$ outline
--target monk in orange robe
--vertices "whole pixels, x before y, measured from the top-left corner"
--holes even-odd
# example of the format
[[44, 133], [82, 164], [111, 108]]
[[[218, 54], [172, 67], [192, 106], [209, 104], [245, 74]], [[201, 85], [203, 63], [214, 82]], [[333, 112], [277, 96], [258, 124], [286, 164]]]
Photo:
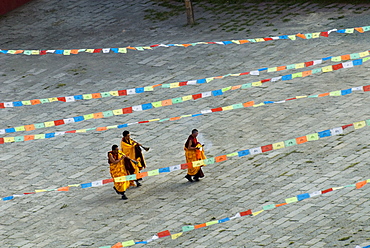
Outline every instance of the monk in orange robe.
[[[132, 164], [135, 170], [135, 174], [139, 173], [142, 169], [146, 168], [146, 165], [144, 157], [141, 150], [140, 146], [142, 146], [141, 144], [131, 139], [129, 131], [128, 132], [127, 130], [122, 133], [123, 137], [121, 141], [121, 150], [125, 155], [131, 159], [135, 160], [138, 164], [132, 163]], [[137, 182], [142, 179], [136, 180], [136, 184], [138, 187], [141, 186], [141, 183]]]
[[[203, 145], [200, 144], [197, 140], [198, 131], [197, 129], [193, 129], [191, 134], [188, 138], [186, 142], [184, 147], [186, 160], [187, 163], [191, 163], [195, 161], [202, 160], [206, 159], [206, 157], [203, 150]], [[189, 166], [187, 175], [184, 177], [189, 180], [187, 181], [193, 182], [194, 180], [199, 182], [199, 178], [203, 178], [204, 174], [202, 170], [202, 166], [196, 167]]]
[[[110, 165], [110, 172], [111, 176], [113, 179], [119, 177], [126, 176], [132, 174], [133, 174], [134, 170], [132, 166], [131, 167], [131, 162], [119, 149], [117, 145], [113, 145], [112, 147], [112, 151], [108, 152], [108, 162]], [[113, 188], [116, 192], [118, 194], [122, 195], [122, 199], [124, 200], [128, 199], [125, 194], [125, 192], [130, 186], [134, 186], [135, 185], [133, 181], [125, 181], [121, 182], [114, 182], [114, 186]]]

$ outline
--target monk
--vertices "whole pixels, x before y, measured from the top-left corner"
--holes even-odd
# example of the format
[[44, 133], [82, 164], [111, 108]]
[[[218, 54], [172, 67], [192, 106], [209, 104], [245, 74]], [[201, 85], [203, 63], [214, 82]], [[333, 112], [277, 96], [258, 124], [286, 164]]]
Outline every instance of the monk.
[[[187, 163], [191, 163], [195, 161], [207, 159], [206, 158], [205, 154], [204, 156], [203, 146], [205, 145], [202, 145], [197, 141], [198, 131], [197, 129], [193, 129], [191, 135], [190, 134], [184, 146], [186, 161]], [[185, 177], [188, 181], [192, 182], [195, 181], [199, 181], [199, 178], [203, 178], [204, 174], [202, 170], [202, 166], [196, 167], [189, 166], [187, 175]]]
[[[138, 163], [137, 164], [133, 163], [132, 164], [135, 170], [135, 174], [139, 173], [142, 169], [146, 168], [146, 165], [144, 157], [141, 150], [140, 146], [142, 146], [141, 144], [131, 139], [129, 131], [126, 130], [122, 133], [123, 137], [121, 141], [121, 150], [125, 155], [134, 160]], [[138, 179], [140, 180], [136, 180], [136, 184], [138, 188], [142, 184], [138, 181], [143, 179]]]
[[[112, 147], [112, 151], [108, 152], [108, 162], [110, 165], [110, 173], [112, 178], [115, 178], [125, 176], [132, 174], [134, 174], [134, 169], [131, 164], [131, 162], [127, 157], [127, 156], [120, 151], [117, 145], [113, 145]], [[121, 182], [114, 182], [114, 186], [113, 188], [116, 192], [117, 194], [121, 195], [123, 200], [127, 200], [128, 199], [125, 194], [125, 192], [130, 186], [134, 186], [135, 185], [133, 181], [125, 181]]]

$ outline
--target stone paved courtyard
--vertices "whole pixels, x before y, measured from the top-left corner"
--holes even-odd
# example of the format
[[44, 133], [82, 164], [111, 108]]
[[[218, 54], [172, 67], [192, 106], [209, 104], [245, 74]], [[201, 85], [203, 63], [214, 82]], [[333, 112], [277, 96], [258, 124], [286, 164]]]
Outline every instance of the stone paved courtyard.
[[[112, 246], [118, 242], [147, 240], [160, 231], [181, 232], [183, 226], [199, 224], [225, 218], [250, 209], [257, 211], [270, 204], [277, 204], [297, 195], [356, 183], [370, 178], [368, 171], [370, 148], [368, 144], [369, 127], [358, 129], [348, 127], [343, 134], [259, 154], [230, 158], [226, 161], [206, 166], [204, 170], [206, 177], [196, 184], [184, 180], [185, 171], [181, 170], [144, 178], [142, 187], [129, 189], [127, 193], [129, 200], [123, 202], [113, 191], [112, 184], [84, 189], [72, 186], [68, 192], [49, 192], [26, 195], [0, 203], [0, 247], [93, 247]], [[145, 154], [149, 170], [185, 163], [183, 144], [193, 128], [200, 129], [199, 140], [205, 144], [205, 152], [209, 158], [275, 143], [360, 121], [370, 119], [370, 92], [356, 91], [349, 95], [299, 99], [278, 104], [236, 109], [176, 120], [133, 125], [126, 128], [63, 135], [55, 138], [0, 144], [1, 197], [110, 178], [106, 154], [113, 144], [119, 144], [122, 131], [129, 129], [134, 139], [152, 148]], [[272, 3], [250, 4], [210, 9], [210, 5], [195, 4], [195, 17], [199, 24], [192, 27], [185, 25], [186, 19], [182, 11], [163, 21], [154, 21], [150, 13], [164, 13], [169, 10], [151, 1], [35, 0], [0, 18], [0, 50], [45, 50], [120, 47], [249, 39], [366, 26], [370, 25], [370, 5], [333, 4], [326, 6], [309, 3], [292, 5]], [[35, 56], [0, 54], [0, 103], [112, 91], [214, 77], [318, 60], [328, 57], [369, 51], [370, 32], [360, 33], [356, 31], [352, 34], [331, 33], [329, 37], [313, 39], [281, 40], [231, 45], [198, 45], [190, 47], [162, 47], [141, 51], [130, 50], [125, 54], [109, 53]], [[150, 242], [147, 247], [352, 247], [370, 245], [370, 224], [369, 184], [360, 189], [346, 188], [267, 211], [184, 233], [175, 240], [168, 237]], [[203, 110], [247, 102], [279, 101], [299, 96], [321, 94], [370, 84], [369, 61], [361, 65], [285, 81], [267, 82], [260, 86], [228, 91], [220, 96], [204, 98], [130, 114], [90, 120], [31, 131], [2, 134], [1, 138], [108, 126], [199, 113]], [[262, 71], [257, 75], [229, 76], [206, 83], [175, 88], [160, 88], [140, 94], [70, 102], [61, 102], [0, 109], [0, 129], [52, 121], [196, 94], [341, 63], [327, 60], [320, 64], [302, 68], [271, 72]]]

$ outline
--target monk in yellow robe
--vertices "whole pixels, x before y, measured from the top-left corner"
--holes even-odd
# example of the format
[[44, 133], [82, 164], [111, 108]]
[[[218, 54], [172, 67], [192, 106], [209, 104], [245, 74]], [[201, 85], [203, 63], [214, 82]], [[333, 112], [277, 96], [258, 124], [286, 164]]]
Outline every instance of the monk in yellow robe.
[[[108, 152], [108, 162], [110, 165], [110, 172], [111, 176], [113, 179], [119, 177], [126, 176], [132, 174], [133, 170], [131, 166], [131, 162], [119, 149], [117, 145], [113, 145], [112, 147], [112, 151]], [[124, 200], [128, 199], [125, 194], [125, 192], [130, 186], [134, 186], [135, 185], [133, 181], [125, 181], [121, 182], [114, 182], [114, 186], [113, 188], [116, 192], [118, 194], [122, 195], [122, 199]]]
[[[146, 165], [145, 160], [140, 148], [141, 144], [137, 142], [130, 138], [130, 134], [127, 130], [122, 133], [123, 137], [121, 141], [121, 150], [125, 155], [131, 159], [135, 160], [138, 164], [132, 163], [132, 164], [135, 169], [135, 174], [139, 173], [142, 169], [146, 168]], [[138, 187], [141, 186], [141, 183], [137, 182], [142, 179], [136, 180], [136, 184]]]
[[[198, 131], [197, 129], [193, 129], [191, 134], [188, 138], [186, 142], [184, 147], [186, 160], [187, 163], [191, 163], [195, 161], [202, 160], [206, 159], [206, 157], [203, 150], [203, 145], [200, 144], [197, 140]], [[196, 167], [189, 166], [187, 175], [184, 177], [189, 180], [187, 181], [193, 182], [194, 180], [199, 182], [199, 178], [203, 178], [204, 174], [202, 170], [202, 166]]]

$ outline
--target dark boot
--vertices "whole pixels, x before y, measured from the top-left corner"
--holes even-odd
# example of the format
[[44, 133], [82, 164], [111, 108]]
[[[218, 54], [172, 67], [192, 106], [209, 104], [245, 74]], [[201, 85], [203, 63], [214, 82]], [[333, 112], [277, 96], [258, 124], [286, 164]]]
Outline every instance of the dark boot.
[[190, 174], [189, 176], [188, 173], [185, 177], [189, 182], [193, 182], [193, 181]]
[[125, 194], [124, 191], [122, 194], [121, 192], [122, 198], [122, 200], [127, 200], [128, 199]]
[[199, 181], [199, 177], [198, 176], [194, 176], [194, 181]]
[[117, 190], [114, 186], [113, 188], [117, 194], [122, 194], [118, 191]]
[[142, 184], [138, 182], [140, 181], [136, 180], [135, 180], [137, 188], [138, 186], [139, 188]]

